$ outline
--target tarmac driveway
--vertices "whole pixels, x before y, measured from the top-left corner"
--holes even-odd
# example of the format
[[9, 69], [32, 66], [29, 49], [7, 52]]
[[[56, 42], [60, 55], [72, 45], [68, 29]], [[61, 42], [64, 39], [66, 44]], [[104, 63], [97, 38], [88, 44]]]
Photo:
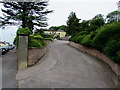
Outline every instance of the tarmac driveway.
[[16, 49], [12, 50], [8, 52], [4, 55], [2, 55], [2, 88], [18, 88], [18, 84], [15, 77], [16, 77], [17, 67], [17, 59], [16, 50], [14, 50]]
[[48, 45], [48, 50], [46, 54], [37, 64], [32, 67], [31, 67], [26, 70], [18, 72], [16, 79], [19, 80], [19, 87], [22, 88], [114, 88], [115, 86], [111, 78], [111, 75], [114, 74], [109, 66], [104, 63], [96, 58], [95, 58], [77, 50], [73, 48], [68, 45], [69, 42], [67, 41], [56, 41], [58, 40], [54, 41]]

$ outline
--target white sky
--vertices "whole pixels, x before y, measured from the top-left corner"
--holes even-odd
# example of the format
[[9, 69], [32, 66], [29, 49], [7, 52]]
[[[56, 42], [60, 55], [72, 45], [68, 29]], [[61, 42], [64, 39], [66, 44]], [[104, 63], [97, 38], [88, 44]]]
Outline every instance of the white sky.
[[[62, 24], [66, 25], [66, 22], [69, 15], [71, 11], [75, 12], [78, 18], [83, 20], [87, 20], [91, 19], [97, 14], [102, 14], [106, 16], [109, 13], [118, 9], [117, 4], [117, 2], [120, 0], [49, 0], [49, 6], [47, 8], [50, 10], [54, 10], [54, 13], [52, 13], [46, 16], [50, 19], [48, 19], [48, 25], [49, 23], [48, 29], [51, 26], [55, 26], [64, 25]], [[6, 30], [0, 29], [0, 36], [2, 36], [2, 41], [8, 41], [12, 43], [14, 36], [15, 38], [15, 32], [16, 34], [17, 27], [7, 27], [9, 28], [4, 29]], [[1, 11], [0, 14], [1, 16]]]

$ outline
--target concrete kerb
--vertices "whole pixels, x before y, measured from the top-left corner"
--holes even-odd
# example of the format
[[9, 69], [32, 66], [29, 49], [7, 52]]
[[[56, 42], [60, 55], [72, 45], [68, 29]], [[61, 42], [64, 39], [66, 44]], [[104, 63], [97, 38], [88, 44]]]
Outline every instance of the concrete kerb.
[[102, 53], [94, 49], [89, 48], [77, 43], [71, 41], [70, 40], [69, 45], [83, 52], [88, 53], [88, 54], [96, 57], [101, 60], [105, 63], [109, 65], [115, 74], [116, 75], [112, 75], [112, 80], [114, 81], [115, 85], [117, 85], [120, 89], [120, 66], [116, 64], [110, 59], [107, 57]]

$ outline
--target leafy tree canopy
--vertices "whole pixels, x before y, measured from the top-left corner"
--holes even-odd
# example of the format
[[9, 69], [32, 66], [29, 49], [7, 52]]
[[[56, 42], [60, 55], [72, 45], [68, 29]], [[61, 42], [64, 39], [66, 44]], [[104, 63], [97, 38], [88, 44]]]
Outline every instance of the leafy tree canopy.
[[69, 35], [73, 35], [77, 33], [79, 30], [79, 21], [82, 19], [78, 19], [75, 13], [73, 12], [71, 12], [68, 18], [67, 23], [67, 32]]
[[110, 13], [106, 16], [107, 23], [117, 22], [120, 21], [120, 11], [114, 11]]
[[60, 26], [52, 26], [48, 29], [51, 30], [56, 31], [60, 29], [66, 31], [67, 27], [66, 25], [62, 25]]

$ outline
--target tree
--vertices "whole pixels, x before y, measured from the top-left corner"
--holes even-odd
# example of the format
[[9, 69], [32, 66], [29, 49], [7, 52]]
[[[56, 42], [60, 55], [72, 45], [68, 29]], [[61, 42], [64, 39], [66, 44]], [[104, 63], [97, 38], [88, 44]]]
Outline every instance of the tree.
[[5, 16], [1, 17], [0, 16], [0, 21], [1, 25], [0, 26], [3, 27], [7, 26], [8, 25], [17, 25], [21, 24], [22, 28], [28, 28], [32, 31], [34, 28], [34, 27], [38, 26], [39, 27], [47, 26], [47, 23], [44, 21], [47, 21], [47, 18], [44, 16], [47, 14], [53, 12], [46, 9], [45, 10], [46, 6], [47, 8], [48, 2], [49, 1], [41, 0], [38, 2], [2, 2], [4, 7], [6, 8], [4, 9], [2, 9], [3, 15]]
[[83, 31], [87, 31], [89, 27], [90, 23], [90, 20], [83, 20], [80, 24], [80, 30]]
[[92, 31], [94, 31], [105, 24], [105, 19], [104, 21], [103, 15], [99, 14], [97, 15], [91, 20], [90, 21], [90, 25], [89, 29], [90, 33]]
[[110, 13], [106, 16], [106, 19], [107, 23], [117, 22], [120, 21], [120, 11], [114, 11]]
[[71, 12], [68, 18], [67, 23], [67, 33], [70, 35], [75, 35], [78, 31], [79, 33], [79, 23], [80, 19], [77, 18], [75, 13], [73, 12]]
[[60, 29], [66, 31], [67, 27], [66, 25], [62, 25], [60, 26], [52, 26], [48, 29], [51, 30], [56, 31]]
[[56, 31], [60, 28], [57, 26], [51, 26], [49, 29], [49, 30]]

